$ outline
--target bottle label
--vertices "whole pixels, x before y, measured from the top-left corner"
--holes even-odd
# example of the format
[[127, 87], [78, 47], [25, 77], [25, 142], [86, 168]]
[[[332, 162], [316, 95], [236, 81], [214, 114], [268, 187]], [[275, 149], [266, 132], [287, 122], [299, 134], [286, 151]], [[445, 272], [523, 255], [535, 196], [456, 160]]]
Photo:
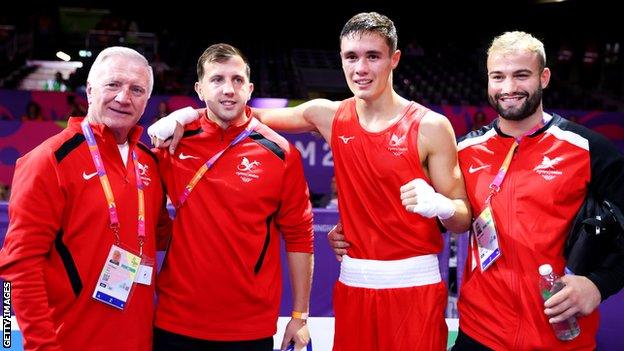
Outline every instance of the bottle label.
[[542, 289], [541, 294], [545, 302], [547, 300], [558, 292], [565, 287], [565, 283], [564, 285], [560, 280], [556, 280], [549, 289]]
[[541, 293], [543, 300], [545, 301], [547, 300], [554, 295], [551, 291], [547, 290], [543, 290]]

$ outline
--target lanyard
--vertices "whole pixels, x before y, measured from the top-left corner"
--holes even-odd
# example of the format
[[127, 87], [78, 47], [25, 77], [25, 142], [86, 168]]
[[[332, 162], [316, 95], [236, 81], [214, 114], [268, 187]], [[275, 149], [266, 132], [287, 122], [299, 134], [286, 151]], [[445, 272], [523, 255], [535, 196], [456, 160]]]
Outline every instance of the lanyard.
[[497, 174], [492, 182], [489, 187], [490, 191], [489, 195], [486, 199], [486, 204], [489, 204], [493, 196], [500, 191], [501, 185], [506, 175], [513, 157], [514, 153], [520, 142], [523, 137], [530, 135], [534, 133], [545, 125], [547, 122], [546, 118], [543, 117], [541, 121], [530, 130], [522, 134], [521, 136], [514, 138], [515, 139], [508, 152]]
[[237, 144], [251, 134], [257, 126], [258, 122], [255, 118], [252, 117], [251, 121], [245, 129], [229, 144], [224, 148], [218, 152], [201, 166], [195, 174], [191, 180], [185, 187], [181, 195], [180, 195], [178, 204], [175, 208], [180, 208], [185, 202], [192, 191], [204, 174], [208, 171], [227, 149]]
[[[115, 236], [116, 244], [120, 244], [119, 229], [120, 225], [112, 189], [106, 173], [102, 158], [100, 153], [92, 130], [88, 122], [87, 117], [81, 122], [81, 126], [86, 139], [93, 162], [96, 168], [97, 173], [108, 204], [110, 223], [110, 227]], [[132, 157], [134, 165], [137, 189], [138, 193], [138, 238], [140, 250], [140, 256], [142, 256], [142, 250], [145, 237], [145, 209], [143, 184], [140, 177], [137, 156], [133, 150]]]

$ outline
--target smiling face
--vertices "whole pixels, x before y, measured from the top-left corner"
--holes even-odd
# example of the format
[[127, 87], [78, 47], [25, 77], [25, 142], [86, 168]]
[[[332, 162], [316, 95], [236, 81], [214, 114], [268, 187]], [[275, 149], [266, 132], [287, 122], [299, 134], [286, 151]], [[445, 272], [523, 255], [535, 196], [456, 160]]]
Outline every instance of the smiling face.
[[386, 40], [379, 34], [372, 32], [355, 32], [341, 38], [341, 54], [342, 66], [348, 86], [356, 98], [371, 101], [383, 94], [383, 93], [392, 89], [392, 71], [398, 64], [400, 57], [400, 51], [396, 50], [392, 52], [388, 45]]
[[106, 125], [113, 131], [118, 143], [125, 142], [129, 131], [137, 122], [143, 114], [147, 104], [151, 88], [149, 67], [146, 63], [134, 58], [118, 55], [107, 57], [94, 68], [87, 83], [87, 95], [89, 106], [87, 115], [91, 122]]
[[199, 81], [195, 83], [195, 89], [200, 99], [205, 102], [208, 109], [208, 117], [213, 121], [223, 128], [241, 123], [245, 118], [244, 112], [245, 107], [251, 96], [253, 89], [253, 84], [249, 81], [247, 65], [240, 56], [232, 56], [221, 62], [206, 60], [203, 64], [203, 74]]
[[541, 113], [542, 91], [548, 84], [550, 76], [550, 70], [542, 67], [537, 53], [524, 50], [518, 50], [513, 52], [495, 53], [490, 54], [487, 61], [488, 75], [488, 99], [492, 107], [494, 107], [502, 118], [512, 121], [519, 121], [530, 117], [537, 113]]

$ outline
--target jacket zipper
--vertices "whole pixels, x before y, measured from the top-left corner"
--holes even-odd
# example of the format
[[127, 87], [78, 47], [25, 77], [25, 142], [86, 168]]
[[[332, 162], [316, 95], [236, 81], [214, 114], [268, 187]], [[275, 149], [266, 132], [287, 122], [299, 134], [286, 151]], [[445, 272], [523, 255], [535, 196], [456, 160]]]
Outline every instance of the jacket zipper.
[[[507, 186], [506, 197], [508, 203], [506, 223], [510, 239], [512, 239], [514, 234], [513, 232], [514, 228], [512, 222], [513, 213], [515, 213], [515, 194], [514, 190], [515, 184], [515, 176], [509, 171], [508, 188]], [[512, 271], [511, 281], [512, 293], [520, 294], [518, 286], [519, 285], [517, 271], [519, 264], [517, 256], [511, 261], [514, 269]], [[521, 331], [522, 319], [517, 317], [517, 324], [515, 332], [514, 345], [513, 350], [519, 350], [521, 345]], [[516, 167], [518, 161], [521, 145], [518, 145], [514, 152], [512, 160], [512, 165], [516, 161]], [[515, 240], [509, 240], [510, 253], [516, 252]], [[516, 296], [510, 300], [513, 301], [519, 301], [518, 296]], [[521, 308], [521, 305], [516, 307]]]

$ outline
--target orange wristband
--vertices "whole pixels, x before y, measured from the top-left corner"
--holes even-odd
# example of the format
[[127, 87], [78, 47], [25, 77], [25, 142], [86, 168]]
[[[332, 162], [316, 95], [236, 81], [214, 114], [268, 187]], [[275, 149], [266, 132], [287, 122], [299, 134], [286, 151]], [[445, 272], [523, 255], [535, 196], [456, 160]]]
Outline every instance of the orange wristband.
[[306, 313], [297, 311], [293, 311], [292, 314], [292, 318], [298, 319], [307, 320], [309, 313]]

